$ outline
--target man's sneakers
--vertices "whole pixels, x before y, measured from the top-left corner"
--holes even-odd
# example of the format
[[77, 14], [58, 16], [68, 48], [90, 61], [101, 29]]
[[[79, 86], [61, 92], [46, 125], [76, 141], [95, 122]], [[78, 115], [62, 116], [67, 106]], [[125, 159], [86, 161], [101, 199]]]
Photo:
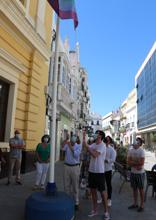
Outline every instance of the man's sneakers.
[[[93, 217], [98, 215], [98, 212], [93, 210], [92, 210], [90, 214], [89, 213], [88, 217]], [[107, 211], [104, 215], [104, 220], [110, 220], [110, 216], [108, 212]]]
[[110, 216], [109, 213], [105, 213], [104, 216], [104, 220], [110, 220]]
[[98, 199], [97, 202], [98, 204], [102, 203], [102, 198], [100, 199]]
[[82, 179], [80, 186], [81, 189], [85, 189], [86, 187], [86, 183], [85, 179]]
[[[108, 199], [107, 202], [108, 207], [111, 207], [112, 206], [112, 202], [111, 199]], [[98, 204], [102, 203], [102, 199], [98, 199], [97, 202]]]
[[99, 214], [97, 213], [99, 212], [92, 210], [90, 214], [89, 213], [88, 217], [93, 217]]

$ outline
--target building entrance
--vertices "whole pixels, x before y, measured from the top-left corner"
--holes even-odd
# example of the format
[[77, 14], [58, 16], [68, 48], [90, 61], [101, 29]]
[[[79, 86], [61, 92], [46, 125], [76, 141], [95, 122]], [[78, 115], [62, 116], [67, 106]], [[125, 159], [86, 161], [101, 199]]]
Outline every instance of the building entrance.
[[0, 80], [0, 142], [3, 142], [4, 141], [5, 133], [6, 121], [7, 111], [8, 99], [9, 89], [10, 85], [1, 79]]

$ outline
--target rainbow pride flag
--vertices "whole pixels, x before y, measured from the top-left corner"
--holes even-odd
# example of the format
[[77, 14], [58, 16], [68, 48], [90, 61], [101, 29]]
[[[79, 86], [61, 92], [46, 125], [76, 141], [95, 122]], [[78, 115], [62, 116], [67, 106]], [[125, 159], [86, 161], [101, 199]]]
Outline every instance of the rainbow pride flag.
[[61, 19], [73, 19], [74, 21], [74, 27], [76, 28], [78, 25], [78, 19], [75, 6], [75, 1], [73, 0], [48, 0], [49, 3], [57, 14]]

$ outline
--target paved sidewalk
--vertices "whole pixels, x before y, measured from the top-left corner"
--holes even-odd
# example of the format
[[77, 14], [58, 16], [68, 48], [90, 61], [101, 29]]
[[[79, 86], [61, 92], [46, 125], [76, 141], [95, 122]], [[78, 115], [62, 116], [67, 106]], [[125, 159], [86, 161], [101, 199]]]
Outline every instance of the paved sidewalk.
[[[33, 192], [32, 189], [34, 183], [35, 177], [35, 172], [31, 172], [26, 174], [22, 176], [23, 183], [22, 187], [13, 183], [12, 185], [8, 186], [5, 185], [6, 179], [0, 180], [0, 220], [24, 220], [24, 211], [25, 201], [28, 196]], [[122, 181], [118, 173], [113, 176], [113, 190], [112, 207], [110, 211], [111, 213], [112, 220], [127, 220], [125, 219], [132, 220], [136, 219], [139, 220], [156, 220], [156, 198], [151, 198], [151, 189], [149, 189], [147, 200], [145, 206], [145, 211], [142, 213], [138, 213], [135, 211], [131, 211], [126, 208], [131, 204], [131, 189], [129, 183], [125, 183], [125, 184], [120, 194], [118, 192], [119, 187]], [[76, 213], [76, 220], [85, 220], [89, 219], [88, 214], [91, 208], [91, 201], [84, 199], [83, 200], [84, 190], [80, 190], [80, 209]], [[55, 177], [57, 187], [59, 191], [63, 191], [63, 163], [57, 161], [55, 170], [56, 178]], [[101, 203], [99, 206], [99, 215], [91, 219], [98, 220], [103, 220], [103, 208]]]

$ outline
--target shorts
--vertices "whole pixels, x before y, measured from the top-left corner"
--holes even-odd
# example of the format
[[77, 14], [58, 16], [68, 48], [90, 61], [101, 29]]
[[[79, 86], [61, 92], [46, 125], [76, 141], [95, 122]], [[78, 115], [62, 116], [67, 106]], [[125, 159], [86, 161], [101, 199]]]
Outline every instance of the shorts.
[[88, 183], [88, 187], [91, 188], [96, 189], [101, 192], [105, 191], [105, 174], [103, 173], [95, 173], [89, 172]]
[[137, 174], [135, 173], [131, 173], [130, 177], [131, 187], [134, 189], [138, 189], [136, 188], [140, 189], [143, 189], [144, 187], [145, 173], [141, 173]]

